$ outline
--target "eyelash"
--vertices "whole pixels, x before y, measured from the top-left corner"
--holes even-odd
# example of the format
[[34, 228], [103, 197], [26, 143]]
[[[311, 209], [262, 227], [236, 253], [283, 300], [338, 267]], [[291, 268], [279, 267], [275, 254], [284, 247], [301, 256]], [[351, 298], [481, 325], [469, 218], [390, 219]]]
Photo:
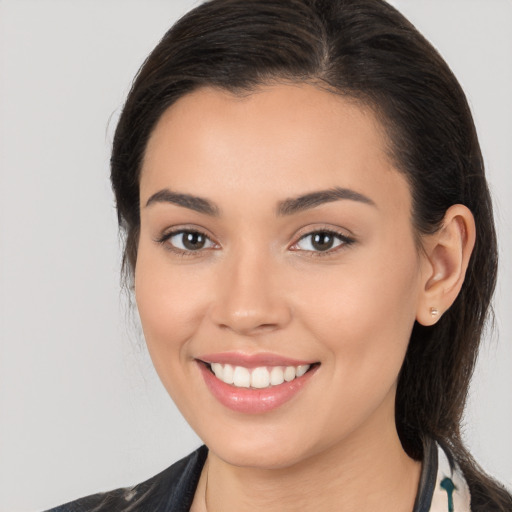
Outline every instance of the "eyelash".
[[212, 249], [209, 247], [205, 249], [203, 248], [196, 250], [191, 250], [181, 249], [174, 246], [169, 240], [173, 237], [179, 235], [189, 234], [203, 236], [205, 240], [215, 244], [209, 236], [203, 232], [199, 230], [195, 229], [178, 229], [163, 234], [163, 235], [156, 240], [157, 243], [164, 245], [166, 249], [180, 256], [189, 257], [199, 256], [202, 251], [208, 249]]
[[[311, 257], [324, 257], [329, 256], [355, 243], [355, 239], [348, 237], [341, 233], [331, 229], [317, 229], [304, 234], [292, 245], [290, 249], [297, 252], [301, 251]], [[155, 240], [158, 244], [165, 245], [166, 249], [180, 256], [187, 257], [199, 256], [205, 250], [211, 249], [214, 247], [201, 248], [197, 250], [189, 250], [177, 248], [169, 242], [172, 237], [179, 235], [189, 234], [202, 236], [207, 241], [215, 245], [217, 244], [206, 234], [200, 230], [192, 229], [178, 229], [163, 234], [162, 236]], [[341, 242], [333, 248], [321, 251], [294, 249], [301, 241], [318, 234], [329, 235]]]
[[347, 248], [351, 245], [355, 243], [355, 239], [347, 236], [333, 229], [322, 229], [320, 228], [303, 234], [292, 246], [292, 250], [297, 251], [301, 251], [301, 249], [293, 249], [293, 247], [298, 245], [301, 241], [318, 234], [328, 235], [339, 241], [340, 243], [334, 247], [324, 251], [304, 250], [304, 253], [311, 257], [326, 257], [331, 256], [335, 253]]

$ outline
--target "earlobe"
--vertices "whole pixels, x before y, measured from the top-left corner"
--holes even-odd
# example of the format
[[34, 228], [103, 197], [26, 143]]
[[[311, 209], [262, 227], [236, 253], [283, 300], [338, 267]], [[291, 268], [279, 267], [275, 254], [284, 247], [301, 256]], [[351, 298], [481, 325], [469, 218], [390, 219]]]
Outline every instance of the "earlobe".
[[466, 206], [458, 204], [450, 207], [446, 212], [441, 228], [435, 233], [425, 238], [424, 247], [426, 263], [422, 277], [422, 285], [416, 318], [419, 323], [426, 326], [435, 324], [446, 310], [452, 305], [461, 289], [474, 245], [476, 233], [474, 219], [471, 212]]

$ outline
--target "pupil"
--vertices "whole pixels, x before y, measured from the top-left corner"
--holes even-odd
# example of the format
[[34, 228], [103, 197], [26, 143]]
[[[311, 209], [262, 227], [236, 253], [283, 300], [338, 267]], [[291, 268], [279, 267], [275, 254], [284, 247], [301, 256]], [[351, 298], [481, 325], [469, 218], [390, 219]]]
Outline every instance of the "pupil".
[[331, 248], [333, 244], [333, 237], [331, 234], [323, 232], [325, 233], [316, 233], [313, 237], [312, 244], [314, 248], [320, 251], [325, 251]]
[[189, 250], [197, 250], [202, 248], [205, 244], [205, 238], [202, 234], [198, 233], [194, 233], [190, 232], [191, 233], [183, 233], [183, 245]]

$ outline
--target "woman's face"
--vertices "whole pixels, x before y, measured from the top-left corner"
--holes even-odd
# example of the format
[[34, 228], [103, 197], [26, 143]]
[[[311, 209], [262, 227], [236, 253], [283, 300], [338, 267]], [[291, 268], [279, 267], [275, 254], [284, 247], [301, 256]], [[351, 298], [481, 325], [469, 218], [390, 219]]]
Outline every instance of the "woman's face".
[[411, 196], [406, 180], [394, 167], [387, 153], [385, 135], [371, 111], [343, 98], [308, 85], [272, 85], [242, 97], [208, 87], [183, 97], [162, 116], [148, 143], [140, 181], [141, 227], [135, 276], [136, 298], [147, 344], [159, 377], [187, 420], [212, 451], [226, 461], [241, 466], [286, 467], [327, 450], [377, 442], [394, 428], [394, 402], [396, 383], [424, 287], [428, 265], [416, 247], [411, 219]]

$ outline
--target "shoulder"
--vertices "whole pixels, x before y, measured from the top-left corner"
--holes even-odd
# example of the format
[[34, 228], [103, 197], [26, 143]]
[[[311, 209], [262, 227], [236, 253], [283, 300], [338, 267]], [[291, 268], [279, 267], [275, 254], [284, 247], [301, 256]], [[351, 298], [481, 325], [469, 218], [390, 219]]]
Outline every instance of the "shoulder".
[[[512, 497], [505, 487], [490, 477], [476, 464], [471, 456], [465, 451], [465, 457], [459, 457], [459, 463], [455, 461], [455, 457], [448, 447], [438, 444], [440, 461], [438, 469], [437, 490], [434, 494], [433, 504], [437, 496], [447, 498], [454, 510], [477, 512], [512, 512]], [[432, 508], [432, 512], [437, 511], [437, 508]], [[438, 510], [445, 510], [443, 507]]]
[[437, 471], [434, 490], [431, 505], [430, 512], [453, 511], [468, 512], [472, 510], [471, 505], [471, 496], [470, 489], [464, 475], [449, 449], [435, 442], [437, 449]]
[[95, 494], [64, 504], [52, 509], [46, 512], [121, 512], [131, 510], [136, 510], [140, 512], [148, 512], [158, 510], [164, 512], [168, 511], [176, 512], [189, 510], [208, 451], [206, 447], [202, 446], [191, 454], [175, 463], [157, 475], [141, 483], [131, 487], [117, 489], [109, 492]]

